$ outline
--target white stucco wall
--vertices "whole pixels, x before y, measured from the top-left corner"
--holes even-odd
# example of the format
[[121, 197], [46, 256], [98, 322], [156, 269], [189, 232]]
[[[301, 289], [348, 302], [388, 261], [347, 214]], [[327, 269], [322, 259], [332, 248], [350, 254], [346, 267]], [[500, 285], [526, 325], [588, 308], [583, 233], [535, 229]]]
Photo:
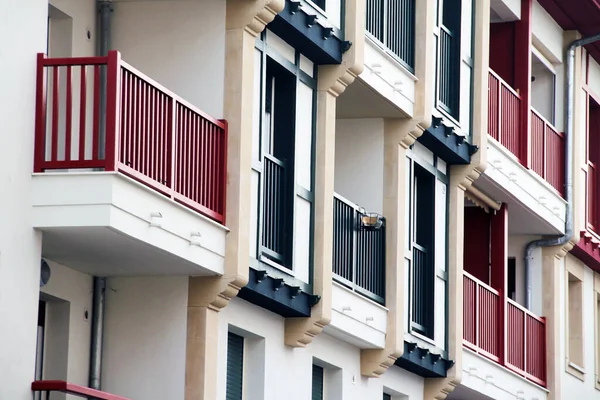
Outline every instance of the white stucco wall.
[[[540, 239], [540, 237], [523, 235], [509, 235], [508, 242], [508, 258], [515, 258], [516, 294], [516, 302], [524, 306], [526, 296], [525, 283], [524, 251], [527, 244], [534, 240]], [[542, 281], [542, 251], [538, 248], [533, 251], [533, 257], [531, 265], [532, 269], [532, 304], [531, 311], [538, 316], [544, 316], [543, 312], [542, 297], [543, 292]]]
[[171, 1], [117, 2], [113, 3], [111, 42], [111, 48], [121, 51], [123, 60], [193, 104], [214, 117], [221, 118], [223, 114], [223, 102], [225, 59], [225, 2], [217, 0], [204, 0], [200, 1]]
[[[313, 361], [325, 366], [325, 385], [329, 400], [350, 400], [381, 399], [384, 387], [395, 394], [408, 396], [399, 398], [410, 400], [423, 398], [424, 379], [394, 366], [380, 379], [370, 379], [360, 376], [360, 349], [323, 333], [317, 336], [308, 347], [295, 349], [284, 345], [284, 318], [235, 297], [228, 306], [221, 311], [219, 323], [220, 344], [218, 349], [220, 361], [218, 375], [219, 381], [217, 399], [225, 399], [226, 376], [227, 334], [229, 330], [246, 337], [244, 384], [245, 400], [271, 400], [280, 399], [283, 395], [288, 400], [305, 400], [311, 397], [311, 374]], [[336, 389], [328, 391], [327, 386]]]
[[[47, 285], [42, 288], [40, 297], [47, 302], [45, 352], [43, 378], [65, 380], [77, 384], [87, 386], [88, 382], [90, 348], [93, 277], [46, 259], [51, 269], [51, 277]], [[66, 365], [66, 371], [61, 370]]]
[[36, 53], [46, 51], [46, 22], [48, 5], [46, 0], [6, 0], [2, 5], [6, 12], [0, 13], [0, 82], [1, 91], [0, 124], [0, 159], [2, 163], [0, 170], [0, 185], [2, 192], [0, 199], [0, 279], [0, 318], [4, 328], [0, 330], [0, 378], [0, 399], [31, 400], [30, 386], [34, 376], [37, 314], [39, 293], [40, 235], [31, 229], [28, 223], [30, 212], [29, 198], [30, 194], [30, 177], [33, 161]]
[[[57, 57], [67, 57], [72, 56], [77, 57], [92, 56], [96, 55], [97, 31], [96, 23], [97, 11], [97, 5], [95, 0], [49, 0], [48, 3], [66, 15], [61, 18], [53, 19], [51, 13], [51, 25], [56, 22], [60, 24], [65, 25], [67, 19], [71, 29], [70, 48], [64, 47], [64, 42], [60, 43], [51, 43], [50, 56]], [[58, 44], [62, 44], [60, 51], [56, 51], [55, 46]], [[87, 34], [88, 30], [90, 34], [89, 40]], [[53, 32], [49, 33], [52, 37]]]
[[552, 18], [544, 8], [535, 0], [533, 1], [532, 16], [532, 24], [533, 44], [553, 63], [561, 63], [563, 59], [563, 32], [559, 25]]
[[184, 398], [185, 380], [188, 277], [140, 277], [138, 278], [111, 278], [107, 280], [105, 320], [105, 337], [103, 353], [102, 390], [133, 399], [142, 399], [155, 400]]
[[335, 192], [352, 202], [364, 208], [368, 211], [382, 214], [383, 210], [383, 156], [384, 150], [383, 119], [337, 119], [336, 124], [335, 170]]

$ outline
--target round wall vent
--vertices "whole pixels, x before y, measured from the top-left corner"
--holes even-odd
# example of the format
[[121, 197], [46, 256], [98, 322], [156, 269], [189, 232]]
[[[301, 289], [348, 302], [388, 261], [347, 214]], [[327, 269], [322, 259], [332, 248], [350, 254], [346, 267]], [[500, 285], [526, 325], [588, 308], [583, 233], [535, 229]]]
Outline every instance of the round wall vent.
[[40, 287], [42, 287], [46, 285], [50, 279], [51, 275], [51, 270], [49, 264], [43, 259], [41, 259], [40, 281]]

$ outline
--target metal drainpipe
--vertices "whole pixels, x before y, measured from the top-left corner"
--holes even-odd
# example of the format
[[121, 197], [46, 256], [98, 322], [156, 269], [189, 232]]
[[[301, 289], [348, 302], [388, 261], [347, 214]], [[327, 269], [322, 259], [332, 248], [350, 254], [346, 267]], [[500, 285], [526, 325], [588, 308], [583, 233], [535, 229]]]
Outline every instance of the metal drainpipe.
[[[112, 10], [112, 0], [98, 0], [98, 9], [100, 16], [99, 56], [105, 56], [108, 54], [110, 41], [111, 14]], [[106, 68], [101, 68], [100, 73], [100, 86], [101, 90], [100, 97], [100, 108], [99, 145], [99, 157], [104, 159], [105, 151], [105, 126], [106, 104], [106, 99], [107, 95], [106, 90], [107, 73]]]
[[[101, 390], [102, 350], [103, 346], [104, 318], [105, 298], [106, 278], [100, 277], [93, 277], [93, 284], [92, 330], [91, 335], [90, 354], [89, 377], [89, 386], [94, 389]], [[112, 6], [111, 1], [103, 0], [98, 0], [98, 9], [100, 16], [99, 52], [102, 57], [108, 54], [110, 34], [110, 17], [112, 10]], [[101, 85], [100, 101], [100, 133], [99, 154], [101, 158], [104, 157], [105, 145], [104, 141], [105, 135], [105, 123], [106, 107], [105, 103], [106, 95], [106, 69], [101, 69], [100, 81]]]
[[567, 79], [566, 92], [566, 103], [565, 107], [566, 121], [565, 134], [566, 138], [565, 155], [565, 171], [566, 183], [565, 187], [566, 201], [566, 211], [565, 234], [559, 237], [537, 240], [528, 243], [525, 249], [525, 284], [526, 296], [525, 307], [531, 310], [532, 302], [532, 270], [531, 263], [533, 251], [537, 248], [556, 246], [562, 246], [572, 239], [573, 235], [573, 170], [572, 166], [573, 152], [573, 140], [574, 122], [573, 109], [574, 95], [573, 91], [574, 75], [574, 61], [576, 48], [592, 43], [596, 41], [600, 40], [600, 33], [592, 36], [574, 41], [568, 46], [566, 54]]
[[92, 330], [90, 354], [89, 385], [92, 389], [101, 390], [101, 385], [102, 350], [103, 344], [104, 311], [105, 303], [105, 298], [106, 278], [98, 277], [94, 277], [93, 288]]

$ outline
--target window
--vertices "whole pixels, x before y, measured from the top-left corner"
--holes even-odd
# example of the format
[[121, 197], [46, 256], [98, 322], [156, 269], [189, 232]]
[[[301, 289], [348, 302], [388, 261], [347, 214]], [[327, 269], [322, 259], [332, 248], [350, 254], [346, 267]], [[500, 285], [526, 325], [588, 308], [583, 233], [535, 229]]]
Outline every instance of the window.
[[571, 259], [568, 268], [566, 283], [567, 289], [567, 311], [567, 371], [580, 378], [583, 379], [584, 370], [583, 369], [584, 361], [583, 312], [582, 308], [583, 302], [583, 266], [580, 262]]
[[412, 193], [413, 214], [411, 219], [412, 223], [412, 263], [410, 271], [411, 293], [411, 329], [416, 332], [432, 339], [434, 331], [434, 300], [435, 270], [434, 265], [435, 215], [435, 186], [436, 176], [414, 162], [413, 166]]
[[317, 70], [312, 62], [267, 29], [257, 39], [255, 49], [255, 102], [261, 106], [254, 108], [251, 188], [252, 189], [251, 256], [260, 267], [285, 278], [290, 275], [297, 279], [304, 290], [309, 290], [312, 255], [312, 242], [314, 187], [313, 169], [314, 163], [314, 134], [315, 130]]
[[444, 0], [442, 8], [442, 22], [439, 30], [438, 57], [438, 104], [442, 110], [455, 119], [459, 120], [460, 86], [461, 38], [461, 1], [457, 0]]
[[600, 159], [600, 105], [589, 96], [588, 113], [587, 141], [588, 145], [587, 166], [587, 222], [588, 228], [597, 233], [600, 233], [600, 202], [597, 201], [598, 197], [598, 191], [600, 180], [600, 176], [598, 170]]
[[312, 369], [312, 400], [323, 400], [324, 396], [324, 369], [321, 367], [313, 364]]
[[545, 119], [551, 124], [555, 124], [555, 101], [556, 79], [555, 71], [553, 66], [541, 53], [534, 49], [531, 59], [531, 68], [532, 72], [531, 81], [531, 106]]
[[243, 374], [244, 352], [244, 338], [229, 331], [228, 336], [227, 361], [226, 397], [226, 400], [243, 400]]
[[507, 284], [507, 297], [516, 302], [516, 258], [512, 257], [508, 259]]
[[284, 266], [289, 267], [291, 263], [290, 255], [293, 238], [288, 229], [293, 222], [293, 188], [294, 170], [293, 166], [294, 156], [294, 131], [296, 92], [296, 78], [272, 59], [268, 59], [265, 80], [264, 123], [262, 136], [263, 140], [263, 151], [264, 179], [262, 252], [267, 258]]
[[384, 393], [383, 394], [383, 400], [392, 400], [392, 396], [390, 394]]

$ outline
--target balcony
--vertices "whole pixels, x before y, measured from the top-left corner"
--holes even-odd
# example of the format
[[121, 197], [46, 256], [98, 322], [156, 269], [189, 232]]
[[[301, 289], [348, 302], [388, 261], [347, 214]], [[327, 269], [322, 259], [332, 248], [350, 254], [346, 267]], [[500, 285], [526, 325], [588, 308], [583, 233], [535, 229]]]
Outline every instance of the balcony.
[[[560, 195], [564, 197], [564, 148], [565, 144], [564, 135], [557, 130], [551, 123], [546, 120], [535, 110], [531, 108], [531, 118], [530, 137], [522, 129], [522, 110], [520, 94], [511, 87], [494, 72], [490, 69], [489, 78], [488, 121], [488, 134], [513, 155], [526, 167], [530, 167], [532, 171], [551, 185]], [[530, 166], [527, 165], [528, 147], [531, 151]]]
[[369, 35], [379, 43], [381, 47], [385, 48], [387, 53], [399, 62], [412, 73], [414, 73], [415, 45], [415, 0], [367, 0], [366, 5], [366, 29]]
[[[464, 285], [463, 326], [463, 340], [464, 346], [499, 364], [541, 386], [546, 386], [546, 350], [545, 319], [536, 316], [512, 300], [503, 297], [501, 293], [466, 272], [463, 272]], [[502, 336], [506, 331], [506, 337]]]
[[227, 127], [225, 122], [214, 119], [121, 60], [118, 52], [112, 51], [105, 57], [47, 59], [42, 53], [38, 58], [34, 168], [34, 227], [44, 231], [44, 255], [88, 273], [112, 275], [171, 273], [176, 274], [217, 274], [222, 272], [224, 241]]
[[366, 227], [362, 217], [370, 217], [363, 209], [335, 193], [334, 202], [333, 274], [334, 283], [333, 294], [333, 314], [332, 321], [328, 329], [329, 333], [362, 348], [384, 348], [387, 322], [387, 311], [383, 306], [385, 299], [385, 221], [381, 220], [381, 225], [377, 227]]
[[384, 305], [385, 289], [385, 222], [379, 229], [371, 229], [363, 227], [361, 221], [366, 215], [362, 209], [336, 194], [334, 200], [334, 256], [333, 265], [334, 279], [351, 290]]
[[45, 380], [47, 381], [34, 381], [31, 386], [33, 392], [38, 392], [45, 393], [45, 400], [51, 400], [50, 392], [64, 393], [79, 398], [101, 400], [130, 400], [126, 398], [86, 387], [62, 381]]

